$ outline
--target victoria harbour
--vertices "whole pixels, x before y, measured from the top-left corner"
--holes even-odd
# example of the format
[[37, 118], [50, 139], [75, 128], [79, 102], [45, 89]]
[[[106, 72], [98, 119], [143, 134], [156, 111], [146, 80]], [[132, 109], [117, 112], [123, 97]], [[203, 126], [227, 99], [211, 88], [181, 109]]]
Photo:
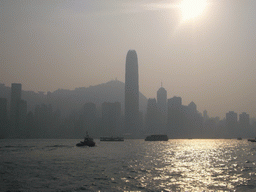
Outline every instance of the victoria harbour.
[[128, 139], [123, 142], [102, 142], [98, 139], [95, 140], [97, 146], [93, 147], [76, 147], [75, 143], [79, 140], [75, 139], [2, 139], [0, 142], [0, 148], [1, 184], [2, 191], [62, 191], [256, 191], [256, 171], [255, 167], [256, 159], [256, 144], [246, 140], [228, 139], [172, 139], [168, 141], [148, 142], [141, 139]]
[[124, 0], [96, 1], [92, 0], [58, 1], [24, 1], [0, 0], [0, 47], [1, 51], [0, 68], [0, 192], [178, 192], [256, 192], [256, 80], [255, 76], [256, 68], [256, 1], [248, 0], [239, 1], [223, 0], [172, 0], [136, 1]]

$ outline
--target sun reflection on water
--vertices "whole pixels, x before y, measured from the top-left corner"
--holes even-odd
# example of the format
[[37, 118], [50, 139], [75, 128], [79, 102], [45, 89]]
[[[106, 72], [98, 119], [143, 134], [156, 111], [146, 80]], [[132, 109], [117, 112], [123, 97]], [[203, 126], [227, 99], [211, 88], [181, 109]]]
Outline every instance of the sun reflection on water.
[[[244, 156], [246, 155], [243, 148], [234, 149], [234, 142], [238, 142], [235, 140], [212, 140], [195, 139], [191, 140], [170, 140], [169, 142], [149, 143], [147, 146], [147, 152], [144, 161], [149, 163], [144, 166], [147, 172], [146, 177], [142, 177], [139, 179], [141, 183], [151, 183], [151, 185], [158, 186], [161, 188], [165, 188], [171, 191], [172, 190], [183, 189], [180, 191], [202, 191], [206, 189], [209, 190], [234, 190], [236, 186], [247, 185], [250, 180], [242, 172], [247, 171], [249, 175], [255, 174], [255, 170], [253, 170], [254, 164], [244, 163], [239, 163]], [[151, 170], [147, 170], [150, 166]], [[152, 177], [152, 181], [148, 180]]]

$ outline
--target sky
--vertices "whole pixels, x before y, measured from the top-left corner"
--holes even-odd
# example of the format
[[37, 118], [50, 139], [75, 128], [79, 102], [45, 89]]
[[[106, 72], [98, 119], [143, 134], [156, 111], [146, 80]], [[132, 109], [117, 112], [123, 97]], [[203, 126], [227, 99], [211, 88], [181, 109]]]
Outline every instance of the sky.
[[192, 19], [184, 20], [181, 8], [178, 6], [183, 0], [156, 1], [150, 0], [137, 1], [133, 0], [59, 0], [53, 1], [25, 0], [21, 1], [5, 0], [0, 0], [0, 82], [10, 87], [12, 83], [22, 83], [22, 90], [41, 91], [53, 91], [59, 89], [74, 89], [78, 87], [87, 87], [103, 83], [116, 79], [124, 82], [125, 76], [125, 58], [129, 49], [135, 49], [138, 55], [139, 73], [139, 90], [148, 98], [154, 98], [162, 83], [167, 92], [169, 98], [176, 96], [182, 97], [182, 104], [187, 105], [192, 101], [196, 104], [199, 112], [208, 111], [208, 115], [212, 117], [218, 116], [223, 118], [228, 111], [234, 111], [238, 113], [246, 112], [252, 117], [256, 117], [256, 75], [256, 0], [208, 0], [205, 8], [200, 15]]

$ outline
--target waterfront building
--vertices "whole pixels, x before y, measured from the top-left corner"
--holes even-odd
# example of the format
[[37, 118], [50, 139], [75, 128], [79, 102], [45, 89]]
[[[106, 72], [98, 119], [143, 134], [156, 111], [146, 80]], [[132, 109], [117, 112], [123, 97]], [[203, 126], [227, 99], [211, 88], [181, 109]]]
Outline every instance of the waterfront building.
[[158, 129], [159, 133], [166, 134], [166, 130], [167, 116], [167, 91], [162, 87], [162, 83], [161, 86], [158, 90], [157, 93], [157, 100], [158, 116], [158, 121], [159, 125]]
[[161, 86], [157, 92], [157, 105], [159, 110], [162, 114], [166, 114], [167, 112], [167, 91]]
[[230, 112], [226, 113], [226, 124], [227, 136], [225, 136], [229, 138], [234, 137], [240, 137], [239, 133], [238, 135], [237, 125], [238, 121], [237, 120], [237, 113], [236, 113], [233, 111], [228, 111]]
[[121, 103], [119, 102], [112, 103], [108, 102], [104, 102], [102, 105], [102, 121], [105, 129], [103, 130], [104, 134], [104, 136], [111, 136], [120, 135], [121, 119]]
[[146, 122], [146, 130], [147, 134], [157, 134], [155, 133], [159, 134], [159, 129], [158, 131], [159, 127], [158, 118], [158, 113], [156, 99], [154, 98], [149, 98], [148, 101], [147, 105]]
[[17, 126], [19, 116], [18, 118], [19, 111], [18, 104], [18, 103], [21, 99], [21, 89], [22, 85], [18, 83], [12, 83], [11, 88], [11, 95], [10, 112], [10, 119], [12, 123], [16, 126]]
[[168, 99], [167, 104], [168, 109], [167, 120], [167, 132], [170, 136], [172, 138], [180, 138], [181, 134], [182, 136], [183, 128], [183, 120], [182, 105], [182, 101], [181, 97], [176, 97], [175, 95], [175, 97]]
[[239, 132], [242, 133], [241, 137], [251, 137], [252, 134], [254, 134], [252, 130], [250, 128], [250, 118], [249, 114], [246, 113], [246, 112], [242, 112], [244, 113], [239, 114]]
[[0, 98], [0, 123], [7, 120], [7, 99], [5, 98]]

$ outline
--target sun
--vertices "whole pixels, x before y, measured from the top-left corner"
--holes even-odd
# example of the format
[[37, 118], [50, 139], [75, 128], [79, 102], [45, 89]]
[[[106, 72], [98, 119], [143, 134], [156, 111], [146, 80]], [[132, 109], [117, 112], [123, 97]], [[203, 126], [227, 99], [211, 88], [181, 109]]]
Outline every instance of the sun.
[[207, 0], [183, 0], [178, 6], [180, 10], [182, 15], [182, 19], [183, 21], [187, 21], [195, 18], [201, 15], [203, 15], [202, 14], [207, 6]]

